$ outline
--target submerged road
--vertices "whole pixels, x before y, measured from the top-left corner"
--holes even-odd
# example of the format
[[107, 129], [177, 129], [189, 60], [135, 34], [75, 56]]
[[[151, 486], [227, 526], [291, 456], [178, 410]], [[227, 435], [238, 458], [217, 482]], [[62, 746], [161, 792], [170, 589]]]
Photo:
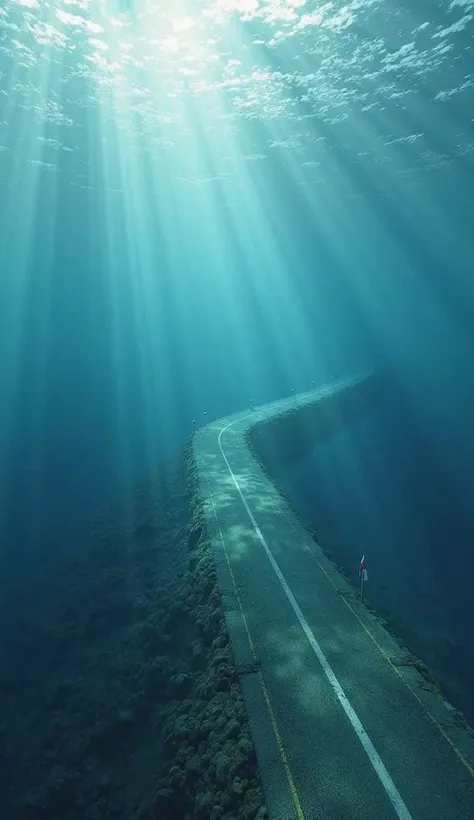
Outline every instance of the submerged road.
[[[246, 705], [271, 820], [470, 820], [474, 820], [474, 738], [452, 709], [410, 662], [376, 617], [368, 611], [305, 529], [262, 469], [250, 446], [248, 435], [269, 425], [278, 436], [280, 418], [287, 448], [299, 416], [305, 416], [309, 439], [318, 425], [318, 414], [338, 414], [339, 400], [347, 407], [364, 389], [364, 378], [340, 383], [216, 421], [196, 433], [194, 443], [206, 524], [211, 542], [227, 624]], [[301, 429], [294, 439], [301, 442]]]

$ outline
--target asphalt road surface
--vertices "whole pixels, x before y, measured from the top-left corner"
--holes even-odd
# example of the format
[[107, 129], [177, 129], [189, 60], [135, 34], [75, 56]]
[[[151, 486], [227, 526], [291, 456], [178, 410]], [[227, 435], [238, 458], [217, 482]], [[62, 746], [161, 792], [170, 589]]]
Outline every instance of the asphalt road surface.
[[349, 381], [216, 421], [196, 433], [194, 439], [204, 510], [232, 646], [246, 704], [271, 820], [474, 820], [474, 737], [432, 684], [417, 669], [374, 614], [370, 613], [310, 536], [263, 471], [248, 444], [247, 433], [258, 422], [276, 418], [289, 410], [314, 408], [314, 419], [334, 392], [353, 389]]

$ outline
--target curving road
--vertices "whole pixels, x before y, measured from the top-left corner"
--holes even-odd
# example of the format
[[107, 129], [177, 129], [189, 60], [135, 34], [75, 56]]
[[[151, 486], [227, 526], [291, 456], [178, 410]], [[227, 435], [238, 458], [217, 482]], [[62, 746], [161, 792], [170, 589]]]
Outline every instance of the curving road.
[[196, 433], [194, 440], [203, 503], [229, 632], [246, 704], [271, 820], [474, 820], [474, 738], [449, 706], [406, 657], [375, 616], [369, 613], [297, 519], [262, 469], [249, 444], [249, 436], [264, 437], [267, 429], [284, 449], [292, 439], [302, 442], [298, 420], [304, 417], [308, 442], [328, 431], [328, 417], [344, 424], [351, 404], [358, 405], [370, 378], [360, 377], [219, 420]]

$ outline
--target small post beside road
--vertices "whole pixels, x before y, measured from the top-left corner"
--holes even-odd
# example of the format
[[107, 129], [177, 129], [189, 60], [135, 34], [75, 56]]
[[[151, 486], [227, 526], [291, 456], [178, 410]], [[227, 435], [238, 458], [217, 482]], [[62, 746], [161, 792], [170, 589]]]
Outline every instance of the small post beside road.
[[366, 567], [365, 555], [363, 555], [361, 560], [359, 569], [360, 587], [360, 599], [363, 603], [364, 588], [364, 584], [368, 579], [368, 575]]

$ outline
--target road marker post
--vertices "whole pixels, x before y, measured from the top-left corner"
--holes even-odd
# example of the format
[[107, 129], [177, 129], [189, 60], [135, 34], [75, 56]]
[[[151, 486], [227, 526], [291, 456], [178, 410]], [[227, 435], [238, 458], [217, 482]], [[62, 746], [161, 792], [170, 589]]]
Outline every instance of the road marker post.
[[364, 586], [364, 582], [368, 581], [368, 575], [366, 567], [365, 555], [363, 555], [361, 560], [359, 569], [360, 587], [360, 599], [363, 603]]

